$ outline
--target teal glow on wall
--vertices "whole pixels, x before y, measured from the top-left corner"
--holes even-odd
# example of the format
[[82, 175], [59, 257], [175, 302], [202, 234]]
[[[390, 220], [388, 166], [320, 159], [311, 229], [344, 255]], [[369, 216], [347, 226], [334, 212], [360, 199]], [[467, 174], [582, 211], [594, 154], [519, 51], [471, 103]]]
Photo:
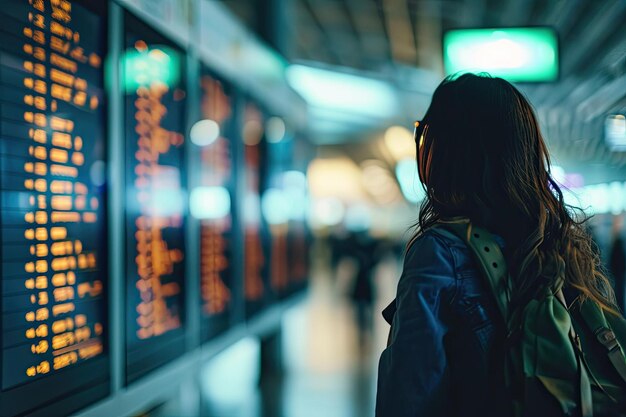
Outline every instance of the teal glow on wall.
[[443, 38], [444, 61], [445, 70], [447, 75], [467, 72], [485, 72], [515, 82], [549, 82], [558, 80], [559, 70], [558, 39], [555, 31], [550, 28], [540, 27], [528, 28], [461, 29], [446, 31]]

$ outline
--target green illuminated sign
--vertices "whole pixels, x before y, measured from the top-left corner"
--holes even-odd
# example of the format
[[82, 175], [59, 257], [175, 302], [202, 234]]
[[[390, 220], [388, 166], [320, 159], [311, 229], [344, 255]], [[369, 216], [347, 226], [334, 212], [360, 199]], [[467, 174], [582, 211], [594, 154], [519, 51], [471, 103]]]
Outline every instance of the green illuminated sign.
[[444, 35], [443, 45], [444, 53], [444, 63], [446, 75], [467, 72], [486, 72], [492, 75], [504, 78], [510, 81], [525, 82], [544, 82], [557, 80], [559, 71], [558, 42], [555, 30], [548, 28], [497, 28], [493, 29], [462, 29], [447, 31]]
[[175, 86], [179, 80], [180, 57], [178, 53], [172, 49], [164, 46], [159, 46], [148, 49], [138, 50], [134, 48], [126, 51], [122, 56], [122, 60], [124, 71], [124, 86], [127, 92], [133, 91], [140, 87], [148, 87], [156, 83], [162, 83], [169, 87]]

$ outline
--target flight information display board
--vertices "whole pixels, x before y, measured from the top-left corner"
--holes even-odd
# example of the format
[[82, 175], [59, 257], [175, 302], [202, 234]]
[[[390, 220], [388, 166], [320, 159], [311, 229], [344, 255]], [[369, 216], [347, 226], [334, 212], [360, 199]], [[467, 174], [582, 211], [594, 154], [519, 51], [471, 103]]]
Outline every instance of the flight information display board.
[[[266, 180], [262, 187], [262, 213], [268, 225], [270, 254], [269, 272], [270, 276], [269, 284], [272, 291], [277, 297], [282, 298], [288, 294], [289, 280], [288, 236], [289, 228], [289, 209], [299, 202], [287, 198], [284, 185], [285, 161], [290, 155], [290, 144], [283, 139], [277, 138], [266, 144], [266, 157], [264, 161], [266, 168]], [[270, 125], [272, 120], [282, 120], [275, 117], [266, 124]]]
[[257, 313], [271, 302], [274, 297], [269, 281], [269, 268], [270, 264], [267, 231], [261, 212], [261, 198], [262, 182], [264, 178], [265, 158], [264, 117], [258, 106], [249, 101], [244, 110], [242, 137], [244, 144], [245, 174], [245, 191], [243, 205], [244, 255], [244, 288], [246, 311], [246, 316], [249, 317]]
[[306, 225], [304, 221], [294, 221], [289, 224], [288, 245], [288, 253], [287, 257], [288, 261], [289, 286], [288, 291], [292, 293], [306, 287], [309, 274], [309, 233]]
[[184, 56], [182, 51], [149, 27], [131, 15], [126, 13], [124, 48], [122, 60], [125, 101], [126, 155], [126, 280], [126, 341], [127, 383], [131, 382], [147, 372], [175, 358], [184, 352], [184, 234], [185, 218], [184, 143], [186, 95], [184, 80]]
[[307, 232], [305, 223], [306, 207], [308, 199], [306, 177], [303, 171], [306, 166], [299, 161], [300, 156], [296, 154], [293, 134], [286, 129], [285, 123], [278, 115], [267, 120], [267, 155], [265, 159], [266, 171], [262, 200], [262, 211], [269, 227], [270, 256], [270, 280], [271, 288], [278, 298], [286, 298], [305, 285], [308, 272]]
[[202, 319], [202, 339], [207, 340], [227, 329], [232, 320], [233, 297], [232, 254], [233, 247], [234, 197], [235, 182], [233, 170], [233, 144], [231, 135], [233, 131], [233, 100], [227, 85], [211, 74], [207, 68], [202, 66], [200, 79], [202, 120], [197, 123], [190, 133], [200, 147], [201, 166], [199, 187], [196, 191], [197, 200], [192, 197], [192, 202], [197, 201], [198, 208], [196, 216], [200, 218], [200, 266]]
[[1, 257], [1, 376], [0, 415], [13, 415], [30, 412], [43, 404], [62, 398], [66, 401], [52, 412], [65, 414], [108, 394], [107, 326], [106, 291], [107, 286], [105, 172], [105, 119], [103, 61], [105, 52], [106, 24], [104, 7], [95, 8], [79, 1], [61, 0], [10, 0], [3, 2], [0, 11], [0, 191]]
[[288, 250], [289, 292], [293, 293], [305, 288], [308, 282], [310, 269], [309, 250], [311, 239], [311, 235], [307, 225], [306, 218], [310, 199], [306, 175], [306, 171], [310, 160], [315, 153], [314, 147], [303, 137], [296, 134], [292, 141], [292, 149], [290, 158], [289, 171], [284, 177], [284, 186], [290, 200], [298, 202], [297, 209], [292, 211], [289, 222], [288, 243]]

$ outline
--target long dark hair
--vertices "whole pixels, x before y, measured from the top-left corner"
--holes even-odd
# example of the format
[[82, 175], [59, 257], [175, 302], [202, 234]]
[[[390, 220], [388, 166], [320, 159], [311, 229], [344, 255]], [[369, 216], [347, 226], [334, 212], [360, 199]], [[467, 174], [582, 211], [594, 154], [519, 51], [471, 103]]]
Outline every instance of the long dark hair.
[[561, 187], [551, 176], [549, 154], [532, 107], [525, 97], [511, 84], [503, 79], [486, 75], [463, 74], [446, 78], [435, 91], [429, 108], [422, 122], [425, 130], [419, 145], [417, 161], [421, 180], [427, 195], [421, 206], [418, 225], [420, 231], [426, 230], [441, 219], [462, 216], [502, 236], [506, 242], [505, 252], [513, 282], [513, 303], [525, 303], [546, 288], [554, 288], [564, 268], [565, 285], [578, 289], [582, 297], [591, 299], [608, 311], [616, 313], [614, 295], [601, 265], [597, 251], [583, 224], [585, 220], [582, 211], [565, 204]]

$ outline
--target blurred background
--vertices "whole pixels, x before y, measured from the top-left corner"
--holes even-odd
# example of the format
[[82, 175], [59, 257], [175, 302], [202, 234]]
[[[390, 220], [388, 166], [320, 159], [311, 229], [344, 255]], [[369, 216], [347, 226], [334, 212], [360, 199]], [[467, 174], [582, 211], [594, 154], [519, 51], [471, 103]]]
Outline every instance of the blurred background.
[[587, 225], [612, 276], [623, 308], [625, 270], [626, 142], [626, 0], [10, 0], [0, 13], [0, 103], [2, 202], [2, 351], [0, 415], [276, 417], [365, 417], [374, 415], [377, 363], [390, 331], [380, 312], [394, 299], [405, 245], [412, 235], [424, 193], [416, 173], [413, 125], [425, 112], [435, 88], [445, 76], [461, 71], [488, 72], [514, 82], [534, 106], [552, 155], [552, 174], [565, 189], [566, 201], [593, 216]]

